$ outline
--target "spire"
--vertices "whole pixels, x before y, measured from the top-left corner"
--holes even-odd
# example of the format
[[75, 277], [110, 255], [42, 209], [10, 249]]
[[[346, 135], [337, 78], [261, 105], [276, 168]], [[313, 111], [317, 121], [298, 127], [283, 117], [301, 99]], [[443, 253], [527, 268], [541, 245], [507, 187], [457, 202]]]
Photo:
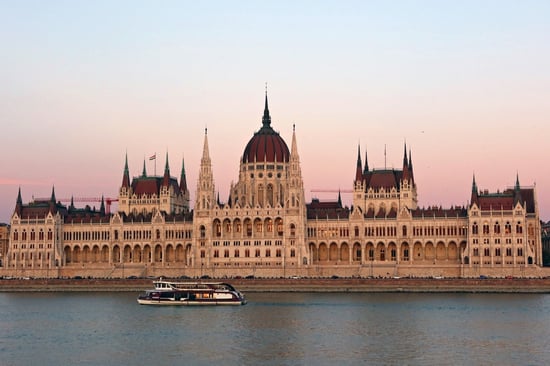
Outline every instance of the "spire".
[[404, 147], [403, 166], [403, 179], [406, 180], [410, 180], [411, 178], [407, 156], [407, 152], [406, 143], [405, 141]]
[[210, 162], [209, 151], [207, 133], [207, 128], [205, 128], [204, 140], [203, 145], [203, 150], [202, 159], [200, 159], [204, 162], [208, 161], [209, 164]]
[[342, 207], [342, 205], [341, 192], [339, 188], [338, 195], [338, 206], [341, 207]]
[[360, 182], [363, 180], [363, 176], [362, 172], [363, 170], [361, 158], [360, 147], [358, 143], [357, 163], [356, 168], [356, 175], [355, 180], [356, 182]]
[[75, 208], [74, 203], [74, 198], [72, 195], [71, 198], [69, 209], [72, 210], [76, 209]]
[[23, 202], [22, 201], [21, 189], [19, 186], [17, 199], [16, 201], [16, 205], [22, 205]]
[[270, 127], [271, 122], [271, 118], [269, 113], [268, 104], [267, 89], [267, 85], [266, 87], [265, 102], [264, 113], [262, 119], [262, 123], [263, 127]]
[[365, 147], [365, 162], [363, 174], [366, 175], [368, 173], [369, 169], [368, 164], [367, 154], [367, 150]]
[[472, 186], [471, 199], [471, 204], [476, 203], [477, 205], [478, 201], [478, 189], [475, 178], [475, 173], [473, 176]]
[[126, 152], [125, 159], [125, 163], [124, 170], [123, 174], [122, 187], [126, 187], [126, 188], [130, 187], [130, 182], [128, 164], [128, 156]]
[[18, 194], [16, 202], [15, 212], [20, 216], [21, 214], [23, 204], [22, 199], [21, 193], [21, 189], [19, 186], [18, 193]]
[[516, 182], [514, 188], [514, 204], [516, 204], [519, 202], [521, 205], [521, 189], [519, 181], [519, 175], [520, 174], [516, 173]]
[[187, 192], [188, 188], [187, 189], [186, 175], [184, 161], [183, 157], [182, 160], [182, 167], [180, 181], [180, 189], [183, 193]]
[[146, 164], [145, 157], [143, 163], [142, 177], [146, 177], [147, 175], [146, 168]]
[[55, 192], [55, 188], [56, 187], [52, 186], [52, 192], [49, 204], [50, 208], [50, 211], [52, 214], [56, 212], [56, 201]]
[[55, 192], [55, 188], [56, 187], [52, 186], [52, 191], [50, 199], [50, 202], [55, 204], [56, 202]]
[[104, 197], [102, 194], [100, 208], [100, 213], [101, 215], [105, 215], [105, 206]]
[[412, 152], [410, 148], [409, 149], [409, 155], [408, 168], [410, 172], [410, 176], [412, 181], [414, 182], [414, 176], [412, 160]]
[[166, 154], [166, 159], [164, 172], [163, 181], [163, 186], [169, 186], [170, 182], [170, 171], [169, 166], [168, 151]]

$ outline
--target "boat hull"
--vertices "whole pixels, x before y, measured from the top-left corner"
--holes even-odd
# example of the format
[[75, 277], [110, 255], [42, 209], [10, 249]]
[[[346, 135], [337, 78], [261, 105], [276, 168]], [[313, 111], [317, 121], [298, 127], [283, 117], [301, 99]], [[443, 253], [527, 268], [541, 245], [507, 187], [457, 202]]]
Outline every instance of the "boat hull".
[[142, 305], [167, 306], [205, 306], [224, 305], [237, 306], [246, 304], [246, 300], [203, 300], [199, 301], [195, 300], [188, 300], [184, 299], [180, 300], [167, 300], [145, 299], [137, 299], [138, 303]]

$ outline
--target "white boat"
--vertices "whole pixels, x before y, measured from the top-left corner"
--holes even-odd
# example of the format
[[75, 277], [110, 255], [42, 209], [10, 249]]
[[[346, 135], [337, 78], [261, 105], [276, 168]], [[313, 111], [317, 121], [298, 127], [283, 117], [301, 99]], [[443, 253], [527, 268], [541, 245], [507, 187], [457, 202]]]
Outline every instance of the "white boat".
[[137, 300], [139, 304], [148, 305], [185, 305], [189, 306], [194, 305], [242, 305], [246, 304], [246, 300], [243, 294], [227, 283], [217, 282], [171, 282], [160, 279], [154, 282], [154, 289], [148, 290], [144, 293], [139, 295]]

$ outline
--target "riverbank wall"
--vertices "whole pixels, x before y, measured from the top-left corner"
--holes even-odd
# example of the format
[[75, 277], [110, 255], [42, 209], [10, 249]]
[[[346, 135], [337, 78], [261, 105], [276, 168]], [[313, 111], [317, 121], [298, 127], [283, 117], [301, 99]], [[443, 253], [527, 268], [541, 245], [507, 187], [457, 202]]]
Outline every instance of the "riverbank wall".
[[[372, 293], [395, 292], [428, 293], [550, 293], [550, 279], [449, 279], [420, 279], [416, 278], [382, 279], [317, 279], [301, 278], [299, 279], [218, 279], [201, 280], [205, 282], [228, 282], [241, 291], [247, 293], [274, 292], [313, 292]], [[152, 279], [0, 279], [0, 292], [91, 292], [95, 291], [108, 292], [140, 292], [152, 287]], [[174, 280], [183, 282], [192, 280]]]

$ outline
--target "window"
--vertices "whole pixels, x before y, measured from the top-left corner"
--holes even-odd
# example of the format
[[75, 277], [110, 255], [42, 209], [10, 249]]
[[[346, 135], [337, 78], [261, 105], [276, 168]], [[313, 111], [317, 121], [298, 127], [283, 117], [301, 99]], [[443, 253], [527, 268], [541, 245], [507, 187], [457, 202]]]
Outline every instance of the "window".
[[517, 251], [517, 256], [521, 257], [522, 255], [523, 257], [523, 250], [522, 248], [518, 248]]
[[522, 226], [520, 222], [518, 221], [517, 225], [516, 226], [516, 233], [518, 234], [522, 234]]

